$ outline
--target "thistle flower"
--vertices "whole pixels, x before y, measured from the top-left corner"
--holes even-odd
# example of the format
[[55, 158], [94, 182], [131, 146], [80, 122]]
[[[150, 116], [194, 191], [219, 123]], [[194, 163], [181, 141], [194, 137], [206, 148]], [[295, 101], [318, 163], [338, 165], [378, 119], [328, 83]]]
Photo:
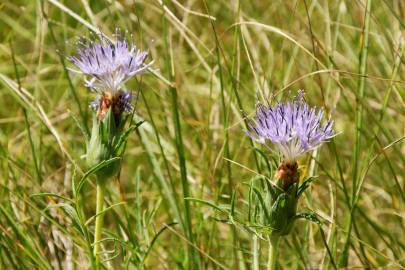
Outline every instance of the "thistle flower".
[[291, 102], [280, 102], [273, 106], [267, 106], [260, 103], [257, 105], [256, 116], [252, 119], [246, 118], [250, 131], [246, 130], [247, 135], [255, 141], [265, 145], [271, 149], [267, 142], [273, 144], [283, 157], [283, 161], [279, 166], [277, 172], [277, 177], [280, 181], [281, 188], [285, 190], [294, 183], [297, 183], [299, 179], [297, 159], [306, 153], [315, 149], [328, 140], [337, 135], [333, 130], [333, 120], [329, 117], [328, 121], [323, 121], [324, 109], [317, 110], [316, 107], [309, 107], [304, 98], [304, 91], [299, 91], [297, 97]]
[[91, 77], [86, 82], [86, 86], [98, 93], [96, 100], [91, 103], [91, 107], [99, 110], [98, 116], [100, 120], [104, 117], [108, 109], [112, 107], [113, 111], [116, 116], [124, 112], [129, 112], [132, 108], [130, 102], [132, 95], [122, 90], [121, 89], [124, 83], [132, 77], [145, 71], [153, 62], [144, 63], [148, 53], [144, 51], [137, 50], [135, 44], [129, 44], [124, 36], [123, 38], [118, 28], [115, 35], [115, 42], [111, 41], [101, 33], [96, 37], [89, 39], [84, 38], [79, 41], [77, 51], [78, 56], [72, 56], [68, 59], [81, 70], [73, 70], [77, 73], [82, 73]]
[[116, 31], [116, 38], [114, 43], [108, 39], [103, 34], [99, 34], [97, 38], [90, 40], [84, 38], [78, 42], [78, 46], [77, 50], [78, 56], [73, 56], [68, 59], [80, 69], [82, 73], [91, 76], [90, 80], [85, 83], [90, 89], [99, 89], [103, 91], [115, 92], [121, 89], [122, 84], [132, 77], [145, 71], [152, 63], [144, 64], [146, 58], [148, 53], [144, 51], [137, 50], [135, 44], [129, 44], [126, 39], [122, 37], [119, 28]]
[[[122, 88], [124, 83], [132, 77], [145, 71], [152, 63], [144, 64], [146, 58], [148, 53], [137, 50], [136, 46], [132, 43], [128, 43], [127, 39], [121, 35], [121, 31], [116, 28], [115, 38], [114, 42], [109, 40], [106, 36], [101, 33], [97, 35], [93, 34], [91, 39], [83, 38], [79, 41], [77, 51], [77, 56], [72, 56], [68, 59], [80, 69], [73, 72], [85, 74], [89, 77], [86, 81], [86, 86], [97, 93], [96, 99], [90, 103], [90, 107], [94, 110], [92, 131], [87, 146], [86, 160], [90, 167], [112, 158], [122, 156], [124, 151], [127, 138], [129, 134], [137, 125], [126, 126], [127, 121], [130, 117], [123, 113], [130, 113], [134, 108], [132, 103], [133, 95]], [[119, 167], [120, 162], [117, 163], [103, 169], [99, 174], [104, 178], [108, 178], [116, 174]]]
[[297, 159], [306, 153], [315, 149], [331, 138], [337, 135], [333, 130], [333, 122], [330, 117], [327, 121], [323, 120], [324, 111], [315, 107], [309, 107], [304, 98], [304, 92], [300, 90], [295, 98], [289, 102], [279, 102], [273, 106], [258, 103], [255, 116], [251, 118], [246, 117], [248, 130], [244, 130], [251, 139], [271, 149], [271, 143], [282, 154], [282, 161], [279, 165], [276, 173], [274, 183], [265, 185], [263, 189], [259, 189], [255, 199], [249, 198], [249, 204], [253, 203], [256, 210], [254, 215], [249, 217], [249, 221], [254, 220], [256, 228], [269, 235], [269, 254], [268, 269], [276, 269], [277, 251], [280, 237], [290, 233], [296, 220], [300, 218], [305, 218], [312, 221], [319, 221], [315, 213], [305, 213], [297, 214], [298, 201], [303, 192], [308, 188], [313, 177], [309, 177], [303, 180], [302, 184], [299, 183], [300, 176]]
[[[103, 217], [104, 190], [107, 180], [116, 176], [119, 172], [128, 137], [142, 122], [132, 124], [129, 115], [122, 115], [134, 110], [131, 102], [133, 98], [132, 94], [121, 89], [126, 81], [137, 74], [144, 72], [152, 63], [144, 64], [147, 54], [136, 49], [135, 44], [129, 44], [126, 39], [121, 36], [120, 30], [116, 29], [115, 43], [111, 41], [101, 33], [95, 39], [83, 39], [79, 42], [77, 50], [78, 56], [73, 56], [68, 59], [81, 70], [76, 73], [83, 73], [91, 78], [86, 82], [86, 86], [98, 93], [97, 97], [89, 106], [94, 109], [93, 118], [93, 124], [90, 137], [86, 140], [86, 163], [91, 168], [99, 168], [92, 172], [97, 175], [97, 201], [93, 251], [95, 258], [95, 268], [99, 268]], [[126, 122], [130, 122], [128, 128]], [[104, 162], [110, 162], [100, 166]]]
[[336, 135], [333, 129], [333, 121], [330, 117], [325, 123], [322, 123], [324, 113], [323, 109], [316, 110], [316, 107], [309, 107], [304, 100], [304, 91], [299, 91], [297, 97], [291, 102], [280, 102], [273, 106], [267, 106], [260, 103], [257, 105], [256, 116], [252, 119], [247, 119], [248, 125], [251, 131], [246, 131], [247, 135], [257, 142], [266, 145], [268, 148], [267, 141], [271, 142], [281, 153], [286, 161], [291, 162], [295, 162], [297, 158], [308, 152], [313, 150]]

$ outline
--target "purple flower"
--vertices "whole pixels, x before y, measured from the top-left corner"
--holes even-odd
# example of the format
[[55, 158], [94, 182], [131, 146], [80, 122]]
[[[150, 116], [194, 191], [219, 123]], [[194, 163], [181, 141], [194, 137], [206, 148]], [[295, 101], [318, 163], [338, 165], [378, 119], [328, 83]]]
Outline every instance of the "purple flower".
[[250, 131], [246, 130], [247, 135], [255, 141], [268, 146], [265, 142], [270, 141], [280, 151], [286, 161], [294, 162], [300, 156], [309, 151], [313, 150], [326, 141], [337, 135], [333, 130], [333, 122], [330, 118], [326, 121], [323, 121], [324, 110], [320, 109], [318, 110], [314, 107], [309, 107], [304, 100], [304, 91], [299, 91], [297, 97], [291, 102], [280, 102], [273, 106], [266, 106], [260, 103], [257, 105], [256, 116], [252, 119], [246, 118]]
[[147, 52], [138, 50], [134, 44], [129, 44], [126, 39], [122, 37], [120, 30], [116, 29], [116, 39], [114, 43], [109, 40], [101, 33], [96, 38], [90, 39], [83, 39], [79, 41], [77, 50], [78, 56], [69, 57], [69, 60], [81, 70], [81, 72], [92, 77], [86, 83], [87, 86], [95, 90], [112, 92], [120, 90], [123, 83], [137, 74], [144, 72], [152, 63], [143, 64], [148, 54]]
[[83, 73], [91, 77], [86, 82], [86, 86], [98, 93], [97, 97], [89, 106], [98, 111], [99, 120], [103, 118], [111, 106], [115, 115], [120, 115], [124, 112], [129, 112], [133, 110], [133, 105], [131, 104], [132, 94], [121, 89], [123, 84], [132, 77], [145, 71], [152, 63], [144, 64], [146, 58], [149, 53], [137, 49], [133, 43], [129, 44], [126, 39], [121, 34], [118, 28], [115, 35], [115, 42], [111, 41], [101, 33], [97, 36], [90, 39], [83, 38], [78, 44], [77, 52], [78, 56], [72, 56], [68, 59], [81, 70], [76, 73]]

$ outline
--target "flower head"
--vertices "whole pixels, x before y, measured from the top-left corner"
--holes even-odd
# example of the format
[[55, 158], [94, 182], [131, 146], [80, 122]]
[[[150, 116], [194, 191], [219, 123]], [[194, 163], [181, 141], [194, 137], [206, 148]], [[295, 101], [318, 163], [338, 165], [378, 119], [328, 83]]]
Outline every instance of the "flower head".
[[324, 142], [337, 135], [333, 130], [333, 122], [330, 118], [322, 124], [324, 112], [322, 109], [317, 110], [315, 107], [309, 107], [304, 98], [304, 91], [299, 91], [297, 97], [291, 102], [280, 102], [273, 106], [267, 106], [260, 103], [257, 105], [256, 116], [250, 120], [248, 117], [247, 121], [250, 131], [246, 131], [247, 135], [255, 141], [265, 145], [269, 141], [274, 144], [284, 157], [284, 161], [295, 163], [296, 159], [307, 152], [313, 150], [319, 146]]
[[91, 39], [83, 39], [79, 41], [77, 51], [78, 55], [69, 57], [69, 60], [81, 70], [77, 73], [83, 73], [91, 77], [86, 82], [86, 86], [98, 93], [97, 98], [89, 106], [95, 110], [98, 110], [98, 119], [103, 119], [110, 107], [118, 120], [123, 112], [129, 112], [133, 110], [133, 105], [131, 104], [132, 94], [121, 89], [123, 84], [132, 77], [145, 71], [152, 63], [144, 64], [146, 58], [149, 53], [137, 49], [133, 43], [128, 43], [125, 37], [122, 37], [120, 30], [117, 28], [115, 42], [111, 41], [101, 33], [98, 36]]
[[138, 50], [134, 44], [129, 44], [125, 37], [124, 39], [117, 28], [115, 43], [111, 41], [101, 33], [96, 38], [90, 39], [83, 39], [78, 42], [77, 52], [78, 56], [73, 56], [68, 59], [79, 68], [81, 72], [92, 77], [85, 83], [89, 88], [102, 91], [114, 92], [120, 90], [123, 83], [135, 75], [143, 72], [153, 63], [143, 64], [148, 54], [147, 52]]

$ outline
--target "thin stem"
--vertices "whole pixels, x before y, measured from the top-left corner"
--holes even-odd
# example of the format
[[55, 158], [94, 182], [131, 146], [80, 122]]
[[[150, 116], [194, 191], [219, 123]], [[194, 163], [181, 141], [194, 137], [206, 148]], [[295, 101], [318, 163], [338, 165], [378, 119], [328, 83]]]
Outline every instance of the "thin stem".
[[258, 236], [254, 235], [253, 236], [253, 244], [252, 248], [253, 258], [253, 270], [259, 270], [259, 245]]
[[96, 209], [96, 219], [95, 224], [94, 243], [94, 247], [93, 251], [96, 261], [96, 267], [98, 270], [100, 260], [98, 254], [100, 252], [101, 248], [101, 244], [100, 242], [102, 234], [103, 218], [103, 213], [102, 213], [104, 205], [104, 188], [103, 184], [98, 181], [97, 182], [97, 188]]
[[361, 130], [363, 125], [362, 121], [363, 115], [363, 106], [361, 102], [364, 97], [365, 81], [365, 77], [367, 69], [367, 60], [369, 41], [369, 35], [371, 11], [371, 6], [372, 0], [368, 0], [365, 11], [364, 27], [361, 38], [362, 44], [359, 63], [359, 72], [362, 76], [359, 78], [356, 100], [356, 108], [355, 121], [356, 125], [355, 134], [355, 145], [353, 155], [353, 167], [352, 190], [352, 195], [350, 203], [351, 209], [346, 231], [347, 233], [345, 243], [339, 261], [339, 267], [348, 267], [350, 242], [352, 227], [354, 222], [353, 217], [356, 207], [356, 194], [358, 182], [360, 154], [361, 150]]
[[269, 238], [269, 246], [268, 261], [267, 270], [274, 270], [276, 269], [276, 265], [278, 254], [278, 250], [279, 236], [274, 236]]
[[[23, 107], [24, 118], [26, 126], [29, 141], [31, 148], [32, 155], [36, 173], [39, 184], [42, 184], [42, 176], [39, 167], [36, 155], [35, 147], [32, 138], [31, 131], [29, 123], [27, 114], [27, 110]], [[18, 86], [18, 90], [21, 91], [21, 83], [14, 52], [13, 47], [11, 41], [10, 42], [10, 49], [15, 73]]]

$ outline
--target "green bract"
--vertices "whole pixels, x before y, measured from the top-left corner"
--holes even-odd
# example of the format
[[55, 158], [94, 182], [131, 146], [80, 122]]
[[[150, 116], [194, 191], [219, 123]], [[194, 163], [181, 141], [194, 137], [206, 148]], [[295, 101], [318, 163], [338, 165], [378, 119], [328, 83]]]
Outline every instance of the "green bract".
[[[117, 120], [110, 107], [107, 113], [103, 119], [99, 120], [95, 112], [93, 118], [93, 125], [90, 139], [87, 143], [86, 161], [88, 166], [91, 167], [95, 166], [101, 162], [116, 157], [122, 157], [128, 139], [128, 135], [142, 123], [140, 122], [127, 128], [125, 126], [130, 116], [125, 116], [121, 115]], [[117, 160], [104, 168], [97, 172], [97, 176], [101, 179], [109, 178], [115, 176], [118, 172], [121, 164], [121, 160]]]
[[275, 190], [274, 188], [270, 194], [270, 200], [269, 217], [266, 226], [270, 226], [273, 235], [284, 235], [288, 234], [291, 230], [292, 226], [294, 222], [297, 208], [297, 203], [299, 196], [297, 196], [297, 184], [294, 184], [289, 187], [287, 191]]
[[298, 182], [290, 185], [286, 191], [285, 191], [278, 186], [268, 184], [264, 190], [260, 191], [255, 188], [255, 192], [258, 197], [259, 204], [256, 204], [258, 211], [257, 215], [258, 219], [255, 220], [256, 225], [255, 227], [261, 232], [273, 236], [280, 236], [289, 234], [293, 226], [295, 221], [299, 216], [297, 213], [297, 203], [304, 190], [308, 187], [313, 178], [307, 178], [300, 186]]

